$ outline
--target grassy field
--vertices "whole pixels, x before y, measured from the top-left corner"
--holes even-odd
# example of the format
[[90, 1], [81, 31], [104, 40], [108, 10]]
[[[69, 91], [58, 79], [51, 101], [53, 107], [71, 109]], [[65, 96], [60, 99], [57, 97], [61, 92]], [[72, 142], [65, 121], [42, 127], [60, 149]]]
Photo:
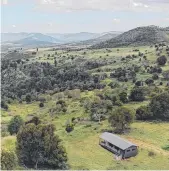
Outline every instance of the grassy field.
[[[66, 101], [69, 106], [68, 112], [52, 118], [45, 112], [51, 107], [53, 100], [54, 96], [47, 104], [46, 102], [43, 110], [39, 108], [38, 104], [34, 103], [28, 105], [26, 104], [14, 104], [10, 105], [10, 112], [4, 112], [2, 117], [2, 121], [6, 121], [4, 124], [8, 121], [3, 118], [12, 118], [9, 115], [11, 110], [14, 110], [13, 115], [19, 114], [20, 115], [27, 120], [28, 120], [31, 114], [36, 113], [43, 118], [43, 120], [49, 123], [53, 123], [56, 127], [56, 134], [58, 134], [63, 141], [65, 147], [67, 152], [71, 169], [136, 169], [169, 169], [169, 151], [162, 149], [169, 144], [169, 123], [138, 122], [132, 123], [130, 132], [121, 136], [135, 143], [139, 146], [139, 153], [136, 157], [132, 158], [122, 161], [116, 161], [112, 153], [106, 150], [99, 146], [99, 137], [104, 129], [111, 129], [111, 128], [107, 121], [103, 121], [100, 125], [96, 122], [84, 121], [77, 123], [73, 132], [69, 133], [65, 132], [65, 123], [73, 117], [86, 117], [88, 116], [85, 112], [83, 107], [80, 107], [80, 103], [76, 100], [68, 100]], [[2, 139], [2, 146], [7, 147], [5, 148], [15, 149], [15, 143], [16, 139], [15, 136], [8, 136], [3, 138]], [[92, 97], [94, 93], [83, 93], [82, 96], [85, 97]], [[143, 103], [136, 103], [134, 104], [128, 104], [132, 106], [139, 107]], [[154, 152], [154, 156], [149, 156], [149, 152]], [[30, 110], [22, 110], [27, 107]]]

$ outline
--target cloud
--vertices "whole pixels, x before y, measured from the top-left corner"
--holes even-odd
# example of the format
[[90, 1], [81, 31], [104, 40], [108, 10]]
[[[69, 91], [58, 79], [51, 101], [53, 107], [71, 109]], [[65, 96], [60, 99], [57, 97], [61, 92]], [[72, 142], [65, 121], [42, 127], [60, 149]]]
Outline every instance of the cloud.
[[48, 24], [49, 27], [52, 27], [53, 25], [50, 21]]
[[12, 25], [13, 28], [16, 28], [16, 25]]
[[115, 18], [114, 17], [113, 22], [118, 23], [120, 22], [120, 19]]
[[46, 11], [56, 12], [63, 11], [68, 11], [87, 10], [111, 10], [115, 11], [118, 10], [122, 11], [126, 10], [139, 11], [143, 11], [147, 10], [157, 12], [164, 11], [164, 10], [168, 11], [169, 7], [169, 0], [37, 0], [37, 8], [35, 9]]

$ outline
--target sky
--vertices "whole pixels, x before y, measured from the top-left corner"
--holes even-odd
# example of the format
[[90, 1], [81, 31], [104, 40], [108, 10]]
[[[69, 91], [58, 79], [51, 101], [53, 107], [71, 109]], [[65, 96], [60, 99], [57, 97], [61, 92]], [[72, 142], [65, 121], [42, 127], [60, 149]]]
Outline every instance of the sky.
[[67, 33], [88, 32], [99, 33], [103, 32], [116, 31], [126, 31], [134, 28], [140, 26], [156, 25], [161, 27], [165, 27], [169, 26], [169, 0], [1, 0], [1, 32], [30, 32], [53, 33]]

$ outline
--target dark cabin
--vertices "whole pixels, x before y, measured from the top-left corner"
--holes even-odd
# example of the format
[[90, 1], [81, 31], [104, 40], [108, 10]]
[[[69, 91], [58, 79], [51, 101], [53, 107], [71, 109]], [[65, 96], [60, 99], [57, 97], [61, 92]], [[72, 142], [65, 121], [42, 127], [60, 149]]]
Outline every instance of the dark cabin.
[[138, 152], [138, 146], [118, 136], [114, 134], [106, 132], [104, 132], [100, 137], [99, 144], [103, 147], [114, 153], [114, 154], [122, 159], [128, 158], [131, 157], [136, 156]]

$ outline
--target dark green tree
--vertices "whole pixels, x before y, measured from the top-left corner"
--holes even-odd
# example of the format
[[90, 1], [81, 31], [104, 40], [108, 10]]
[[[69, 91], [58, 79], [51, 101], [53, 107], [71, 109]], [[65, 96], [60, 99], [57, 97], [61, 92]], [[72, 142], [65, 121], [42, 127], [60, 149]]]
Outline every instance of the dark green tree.
[[167, 60], [166, 56], [162, 55], [164, 56], [159, 56], [161, 57], [157, 58], [157, 62], [158, 64], [163, 66], [164, 65], [166, 64]]
[[67, 155], [65, 150], [63, 146], [62, 147], [62, 142], [59, 138], [59, 137], [54, 134], [55, 129], [54, 125], [50, 124], [48, 125], [40, 124], [36, 125], [33, 123], [29, 123], [31, 124], [27, 124], [18, 132], [17, 137], [17, 141], [16, 146], [17, 154], [19, 161], [29, 168], [40, 169], [48, 169], [52, 170], [67, 169]]
[[150, 109], [153, 114], [153, 117], [156, 119], [160, 119], [164, 120], [169, 119], [169, 93], [165, 93], [167, 92], [163, 93], [162, 93], [152, 98], [149, 105]]
[[122, 103], [127, 103], [128, 101], [128, 97], [126, 92], [121, 92], [119, 95], [120, 101], [124, 102]]
[[141, 107], [137, 108], [136, 113], [136, 119], [139, 120], [145, 120], [153, 118], [152, 117], [152, 113], [149, 108], [148, 106], [139, 106]]
[[12, 134], [17, 134], [20, 128], [23, 124], [23, 118], [22, 120], [21, 116], [17, 116], [19, 115], [15, 116], [10, 120], [8, 127], [8, 130], [12, 136]]
[[2, 100], [1, 103], [1, 108], [6, 109], [4, 110], [8, 110], [8, 106], [6, 102]]
[[27, 103], [30, 103], [32, 99], [32, 98], [30, 94], [27, 94], [25, 99]]
[[131, 92], [129, 98], [133, 101], [144, 101], [145, 99], [145, 95], [144, 90], [140, 87], [134, 87]]
[[135, 116], [133, 111], [126, 107], [119, 107], [115, 109], [110, 115], [108, 120], [111, 125], [111, 126], [116, 128], [116, 130], [120, 130], [122, 133], [134, 120]]
[[57, 60], [55, 58], [54, 62], [55, 68], [57, 65]]

